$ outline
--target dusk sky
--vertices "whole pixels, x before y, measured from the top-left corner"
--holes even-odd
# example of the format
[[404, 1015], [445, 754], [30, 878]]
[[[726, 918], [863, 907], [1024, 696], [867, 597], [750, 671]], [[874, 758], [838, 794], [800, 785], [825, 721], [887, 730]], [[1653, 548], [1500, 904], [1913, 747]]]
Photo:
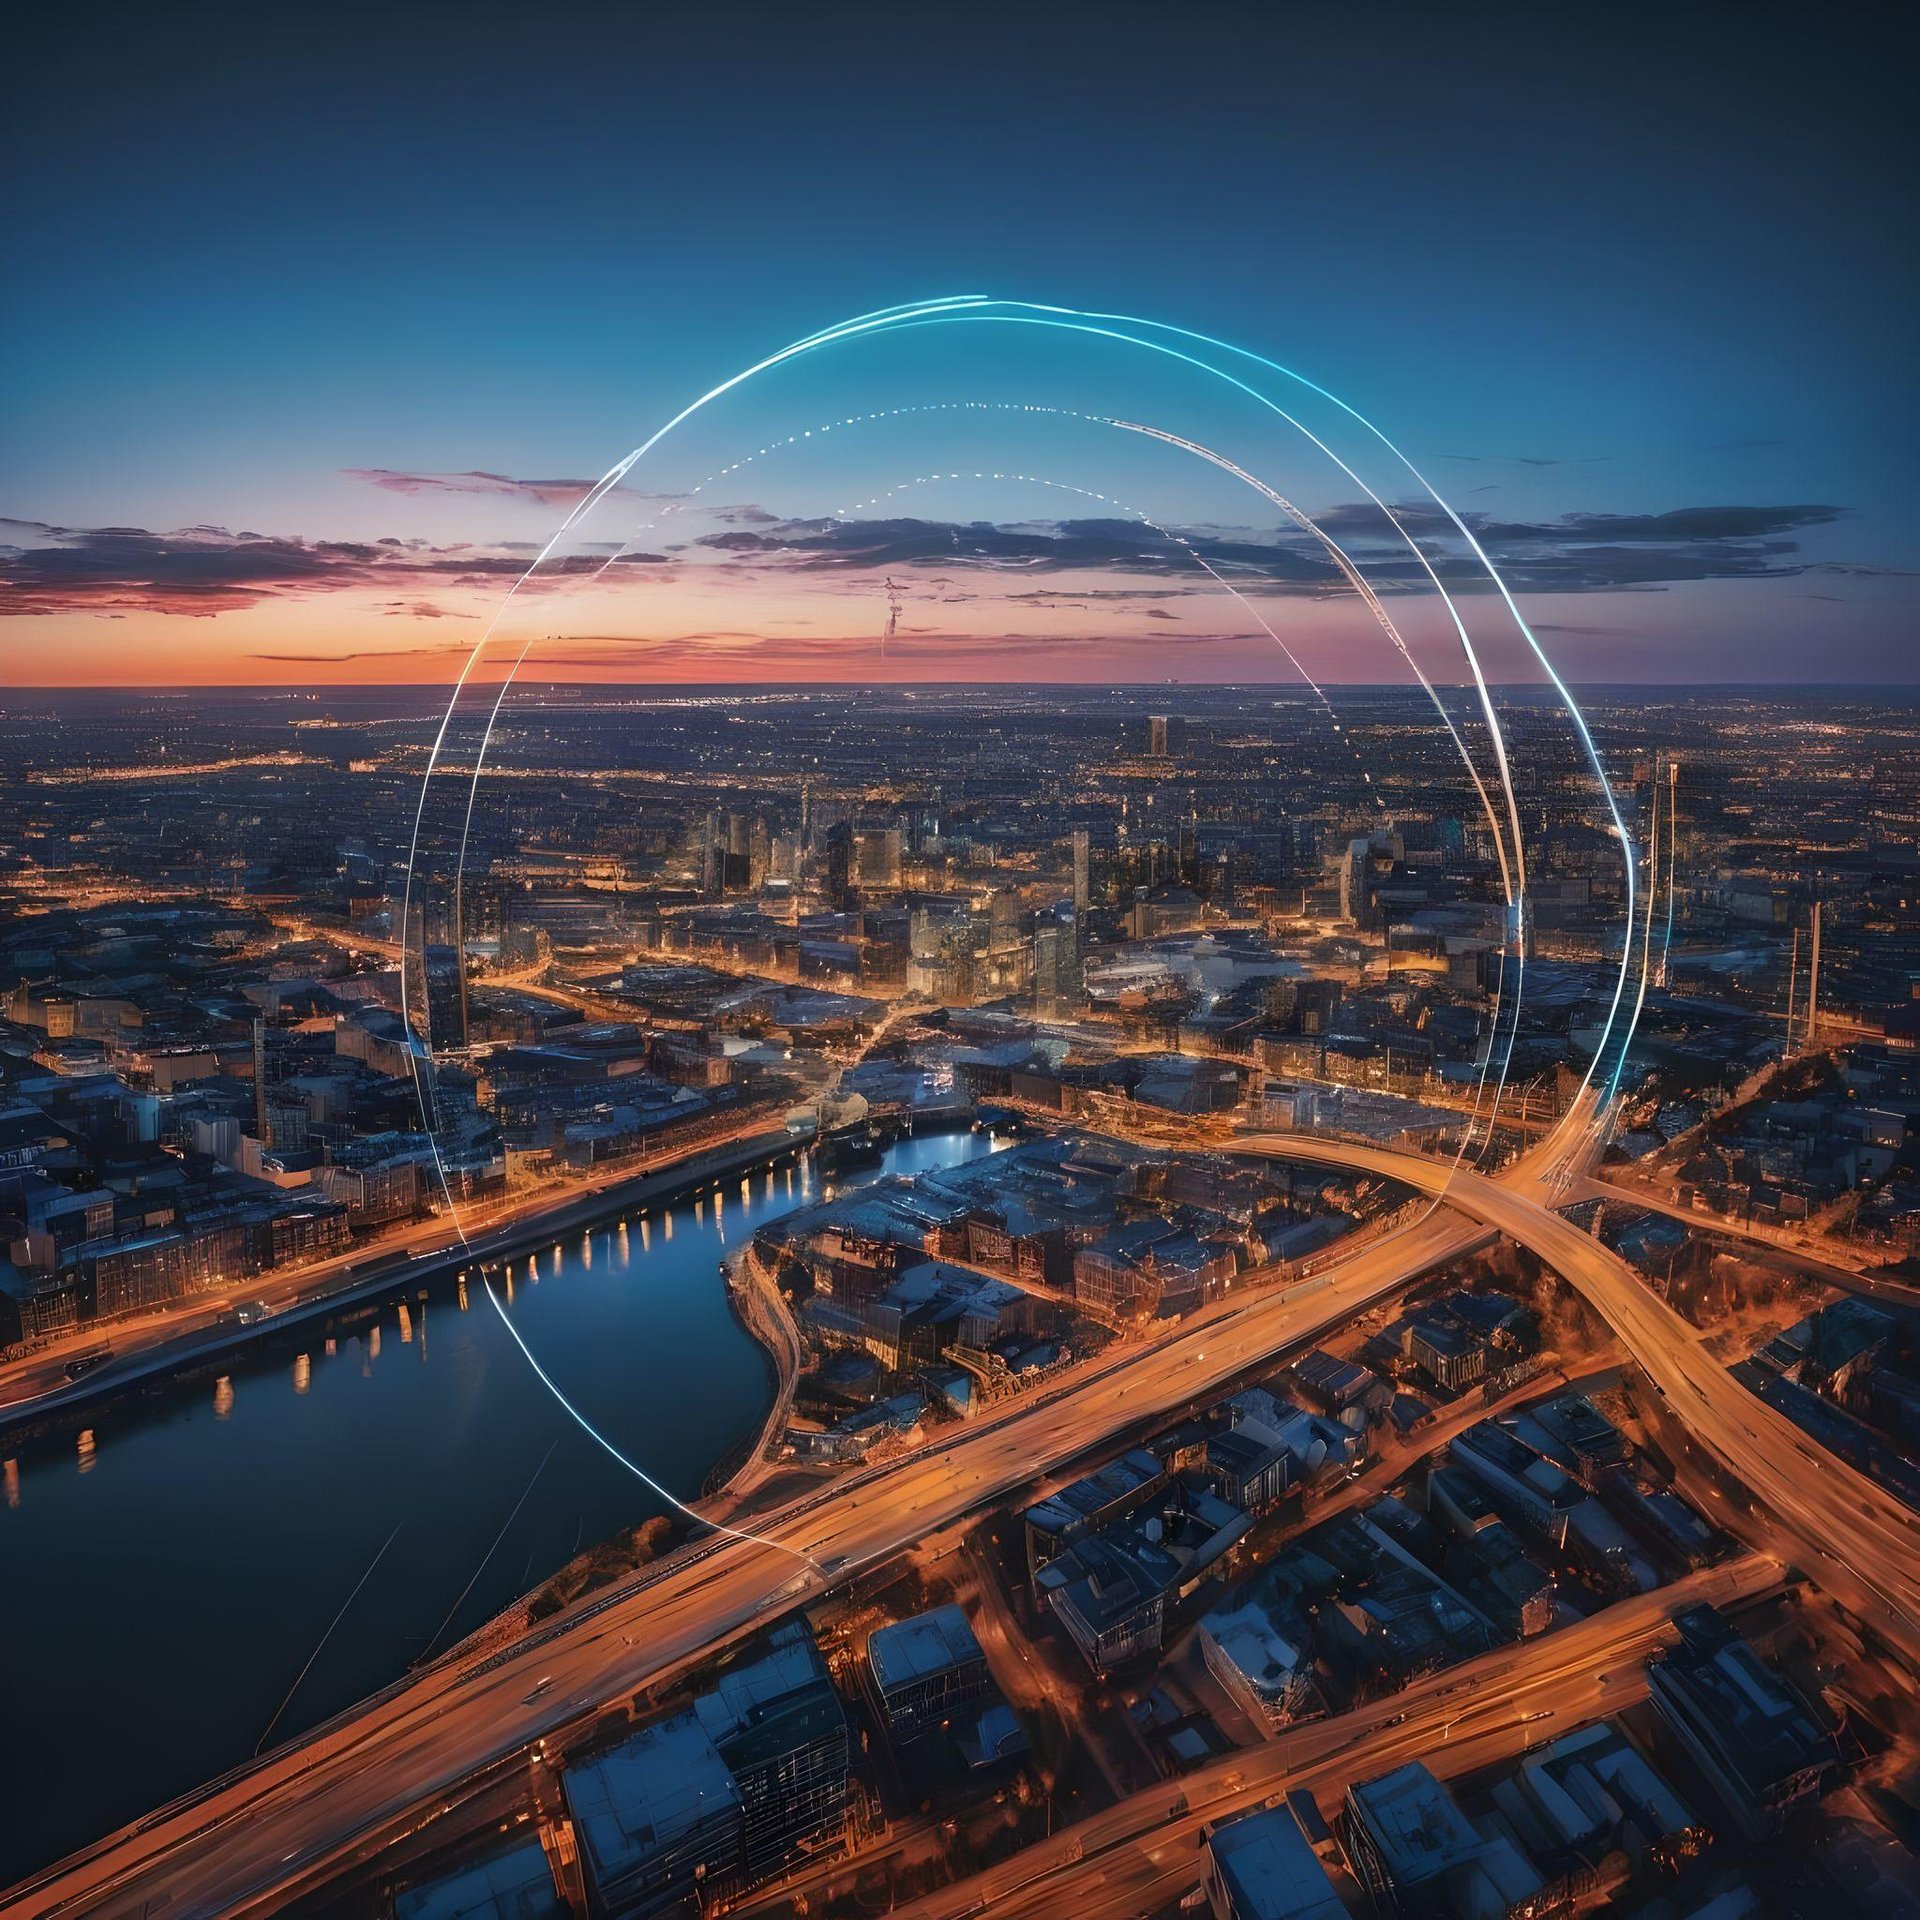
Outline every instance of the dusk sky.
[[[1913, 245], [1902, 72], [1872, 10], [1186, 7], [175, 10], [40, 8], [11, 30], [0, 333], [9, 385], [0, 471], [0, 682], [156, 685], [446, 680], [517, 575], [587, 485], [698, 393], [798, 336], [869, 308], [971, 291], [1174, 321], [1266, 352], [1362, 408], [1477, 528], [1568, 676], [1583, 681], [1913, 681]], [[1079, 418], [1114, 415], [1220, 443], [1320, 516], [1355, 512], [1353, 490], [1174, 369], [1020, 329], [941, 329], [765, 383], [635, 478], [579, 549], [652, 554], [603, 587], [533, 596], [534, 675], [674, 681], [1054, 678], [1085, 681], [1290, 677], [1250, 604], [1325, 677], [1389, 675], [1347, 644], [1366, 618], [1268, 507], [1209, 468]], [[844, 423], [833, 448], [742, 460], [826, 420]], [[1245, 588], [1225, 595], [1194, 548]]]

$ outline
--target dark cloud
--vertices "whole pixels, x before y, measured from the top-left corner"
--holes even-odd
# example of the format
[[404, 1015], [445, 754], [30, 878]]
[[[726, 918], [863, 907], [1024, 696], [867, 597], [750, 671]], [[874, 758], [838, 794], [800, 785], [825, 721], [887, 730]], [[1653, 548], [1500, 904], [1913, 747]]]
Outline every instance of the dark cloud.
[[443, 618], [472, 619], [476, 616], [447, 609], [430, 600], [392, 600], [383, 604], [379, 611], [390, 617], [406, 617], [416, 619], [438, 619]]
[[736, 531], [705, 536], [697, 546], [811, 573], [930, 565], [989, 570], [1049, 572], [1110, 570], [1142, 574], [1192, 574], [1197, 553], [1216, 566], [1251, 568], [1271, 578], [1321, 585], [1338, 577], [1315, 542], [1273, 542], [1249, 531], [1236, 538], [1198, 530], [1184, 542], [1133, 521], [1117, 519], [1075, 519], [1002, 525], [990, 522], [950, 523], [903, 518], [883, 520], [788, 521], [764, 532]]
[[[877, 520], [789, 520], [712, 532], [673, 552], [593, 549], [544, 562], [529, 591], [560, 590], [572, 579], [684, 566], [779, 579], [902, 572], [920, 593], [955, 603], [986, 597], [1099, 611], [1098, 603], [1145, 614], [1151, 601], [1218, 591], [1208, 572], [1250, 594], [1317, 597], [1348, 590], [1318, 539], [1299, 529], [1192, 528], [1179, 538], [1122, 518], [956, 523], [900, 518]], [[317, 541], [202, 525], [163, 534], [132, 527], [73, 529], [36, 522], [0, 521], [0, 615], [143, 612], [208, 617], [277, 599], [345, 589], [385, 591], [385, 612], [446, 617], [438, 595], [450, 587], [504, 592], [524, 575], [535, 550], [524, 543], [435, 545], [420, 540]], [[1808, 504], [1691, 506], [1657, 514], [1573, 513], [1549, 520], [1504, 519], [1468, 509], [1460, 517], [1519, 592], [1651, 590], [1682, 582], [1876, 572], [1857, 563], [1805, 557], [1799, 537], [1841, 519], [1838, 506]], [[1371, 503], [1335, 506], [1318, 517], [1382, 593], [1425, 590], [1429, 566], [1451, 590], [1483, 591], [1487, 578], [1454, 523], [1430, 501], [1385, 510]], [[1103, 574], [1140, 585], [1006, 588], [1008, 575], [1034, 580], [1062, 574]]]
[[[1195, 528], [1180, 539], [1118, 518], [1008, 524], [889, 520], [788, 521], [764, 530], [711, 534], [697, 545], [765, 569], [807, 573], [896, 569], [1040, 574], [1101, 571], [1135, 576], [1204, 579], [1199, 561], [1246, 592], [1319, 595], [1345, 589], [1342, 577], [1315, 537], [1289, 526], [1267, 535], [1249, 529]], [[1836, 523], [1843, 511], [1829, 504], [1715, 505], [1645, 515], [1577, 513], [1540, 521], [1507, 520], [1471, 510], [1460, 517], [1516, 589], [1569, 592], [1663, 586], [1688, 581], [1792, 576], [1835, 564], [1804, 559], [1796, 535]], [[1394, 506], [1392, 518], [1373, 502], [1337, 506], [1317, 516], [1320, 527], [1352, 554], [1379, 591], [1423, 588], [1428, 564], [1451, 590], [1481, 591], [1487, 578], [1451, 518], [1427, 501]], [[1095, 596], [1082, 589], [1066, 597], [1079, 606]]]
[[1454, 462], [1468, 464], [1507, 463], [1542, 468], [1569, 465], [1597, 464], [1616, 458], [1611, 454], [1572, 457], [1564, 456], [1531, 456], [1442, 454], [1440, 458]]
[[[476, 495], [517, 499], [544, 506], [572, 508], [592, 492], [598, 481], [582, 479], [522, 479], [481, 470], [452, 473], [426, 473], [381, 468], [341, 470], [347, 477], [364, 481], [383, 490], [406, 495], [437, 494]], [[667, 495], [644, 495], [617, 485], [608, 491], [639, 498], [666, 499]]]
[[[1844, 511], [1833, 505], [1802, 503], [1776, 506], [1722, 505], [1682, 508], [1658, 514], [1573, 513], [1549, 520], [1519, 521], [1464, 510], [1459, 517], [1517, 590], [1566, 592], [1661, 586], [1693, 581], [1794, 576], [1832, 564], [1804, 559], [1796, 535], [1837, 523]], [[1353, 503], [1317, 515], [1320, 526], [1359, 560], [1375, 584], [1417, 585], [1423, 573], [1383, 509], [1371, 503]], [[1396, 504], [1391, 513], [1449, 587], [1474, 590], [1485, 581], [1453, 522], [1432, 502]]]
[[1652, 542], [1749, 539], [1797, 531], [1838, 521], [1843, 510], [1829, 505], [1798, 504], [1781, 506], [1712, 506], [1680, 509], [1652, 515], [1572, 514], [1544, 523], [1488, 522], [1481, 534], [1509, 546], [1528, 541], [1594, 540]]
[[[40, 615], [66, 611], [143, 612], [206, 618], [248, 608], [267, 600], [351, 588], [386, 588], [398, 598], [411, 598], [423, 588], [481, 587], [501, 592], [524, 574], [529, 560], [523, 551], [389, 539], [366, 542], [316, 541], [200, 526], [164, 533], [129, 527], [74, 529], [35, 522], [0, 520], [0, 615]], [[564, 578], [599, 570], [601, 557], [580, 554], [551, 563], [542, 573]], [[659, 563], [663, 556], [635, 552], [622, 558], [628, 564]]]

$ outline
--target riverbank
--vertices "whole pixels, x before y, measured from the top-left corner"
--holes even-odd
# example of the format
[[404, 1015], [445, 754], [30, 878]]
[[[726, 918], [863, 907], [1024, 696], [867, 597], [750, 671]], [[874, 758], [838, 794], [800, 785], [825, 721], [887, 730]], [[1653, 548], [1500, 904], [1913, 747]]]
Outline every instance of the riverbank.
[[[76, 1381], [63, 1379], [0, 1404], [0, 1439], [25, 1438], [44, 1425], [167, 1375], [198, 1368], [277, 1335], [325, 1319], [331, 1332], [333, 1319], [414, 1294], [467, 1268], [513, 1259], [616, 1214], [673, 1203], [714, 1181], [773, 1166], [805, 1150], [808, 1144], [757, 1118], [757, 1129], [736, 1139], [575, 1194], [562, 1194], [547, 1205], [451, 1243], [410, 1253], [375, 1253], [373, 1271], [355, 1273], [355, 1261], [310, 1277], [268, 1315], [245, 1326], [228, 1317], [234, 1304], [230, 1296], [195, 1305], [195, 1324], [164, 1328], [131, 1351], [121, 1350]], [[254, 1290], [272, 1293], [271, 1276], [265, 1276]], [[40, 1356], [29, 1356], [29, 1364], [44, 1371]]]
[[[734, 1323], [755, 1343], [765, 1361], [771, 1401], [765, 1418], [713, 1464], [697, 1497], [689, 1503], [691, 1513], [708, 1526], [734, 1524], [782, 1471], [769, 1455], [786, 1427], [803, 1357], [799, 1329], [750, 1245], [721, 1262], [721, 1277]], [[557, 1611], [664, 1557], [702, 1529], [683, 1515], [666, 1513], [607, 1541], [593, 1544], [461, 1642], [463, 1653], [503, 1649]]]
[[771, 1273], [767, 1272], [751, 1243], [723, 1264], [728, 1301], [739, 1325], [760, 1347], [767, 1358], [774, 1398], [758, 1431], [714, 1467], [696, 1509], [709, 1521], [724, 1522], [739, 1514], [774, 1469], [770, 1454], [786, 1428], [804, 1357], [801, 1333]]
[[[505, 1325], [468, 1265], [382, 1303], [330, 1308], [227, 1357], [163, 1376], [0, 1451], [0, 1561], [61, 1568], [61, 1580], [15, 1582], [0, 1599], [9, 1642], [40, 1650], [9, 1685], [10, 1751], [0, 1755], [0, 1884], [243, 1761], [272, 1723], [274, 1739], [318, 1723], [504, 1615], [503, 1640], [522, 1636], [531, 1597], [560, 1576], [554, 1599], [655, 1546], [665, 1504], [621, 1459], [682, 1499], [695, 1499], [712, 1466], [762, 1429], [772, 1400], [767, 1355], [729, 1307], [718, 1269], [764, 1225], [822, 1194], [805, 1142], [760, 1134], [593, 1197], [593, 1230], [541, 1220], [531, 1249], [489, 1262]], [[977, 1153], [983, 1143], [964, 1137], [901, 1143], [884, 1169], [909, 1174]], [[166, 1742], [99, 1742], [100, 1726], [166, 1725]], [[756, 1499], [756, 1512], [785, 1484], [777, 1473]], [[128, 1565], [139, 1565], [137, 1603], [126, 1586]]]

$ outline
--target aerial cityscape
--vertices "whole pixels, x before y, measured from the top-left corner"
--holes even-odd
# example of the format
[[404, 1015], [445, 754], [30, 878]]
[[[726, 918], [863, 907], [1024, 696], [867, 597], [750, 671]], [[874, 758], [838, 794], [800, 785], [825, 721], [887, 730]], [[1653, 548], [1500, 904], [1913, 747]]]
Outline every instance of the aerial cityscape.
[[[1920, 724], [1911, 646], [1910, 264], [1858, 243], [1909, 215], [1881, 56], [1717, 7], [1671, 20], [1658, 73], [1569, 17], [1516, 51], [1488, 6], [1438, 51], [1393, 7], [1367, 22], [1201, 8], [1244, 72], [1149, 10], [1061, 8], [942, 26], [858, 7], [712, 21], [611, 8], [264, 21], [103, 6], [29, 28], [7, 144], [24, 275], [0, 322], [20, 383], [0, 577], [0, 1915], [1013, 1920], [1708, 1920], [1920, 1914]], [[1520, 257], [1400, 221], [1398, 183], [1436, 154], [1533, 237]], [[1315, 198], [1338, 88], [1365, 77], [1408, 116]], [[1653, 145], [1600, 191], [1586, 137], [1641, 113]], [[1166, 114], [1115, 130], [1111, 101], [1152, 76]], [[115, 130], [95, 142], [68, 111], [82, 75]], [[1392, 254], [1432, 305], [1386, 313]], [[1651, 190], [1687, 167], [1711, 220]], [[1729, 104], [1795, 97], [1797, 132]], [[1541, 157], [1512, 171], [1495, 103]], [[1077, 164], [1139, 163], [1137, 196]]]

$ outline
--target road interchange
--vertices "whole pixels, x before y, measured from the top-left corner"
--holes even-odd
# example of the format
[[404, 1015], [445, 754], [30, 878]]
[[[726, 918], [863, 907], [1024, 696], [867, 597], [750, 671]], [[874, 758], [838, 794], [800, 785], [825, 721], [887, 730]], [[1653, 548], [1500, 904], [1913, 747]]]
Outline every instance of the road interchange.
[[1920, 1657], [1920, 1520], [1737, 1384], [1689, 1326], [1602, 1245], [1554, 1212], [1597, 1143], [1597, 1121], [1588, 1113], [1495, 1178], [1411, 1153], [1294, 1133], [1235, 1137], [1232, 1151], [1375, 1173], [1444, 1204], [1294, 1286], [1231, 1296], [1150, 1347], [1086, 1368], [1031, 1401], [1014, 1401], [954, 1434], [783, 1507], [761, 1521], [761, 1539], [710, 1539], [496, 1653], [456, 1652], [296, 1743], [138, 1822], [14, 1889], [0, 1914], [213, 1914], [268, 1913], [317, 1888], [463, 1796], [469, 1782], [735, 1639], [936, 1530], [1093, 1451], [1116, 1432], [1202, 1402], [1257, 1365], [1314, 1340], [1436, 1266], [1504, 1232], [1561, 1275], [1609, 1326], [1699, 1446], [1755, 1497], [1806, 1573], [1910, 1659]]

